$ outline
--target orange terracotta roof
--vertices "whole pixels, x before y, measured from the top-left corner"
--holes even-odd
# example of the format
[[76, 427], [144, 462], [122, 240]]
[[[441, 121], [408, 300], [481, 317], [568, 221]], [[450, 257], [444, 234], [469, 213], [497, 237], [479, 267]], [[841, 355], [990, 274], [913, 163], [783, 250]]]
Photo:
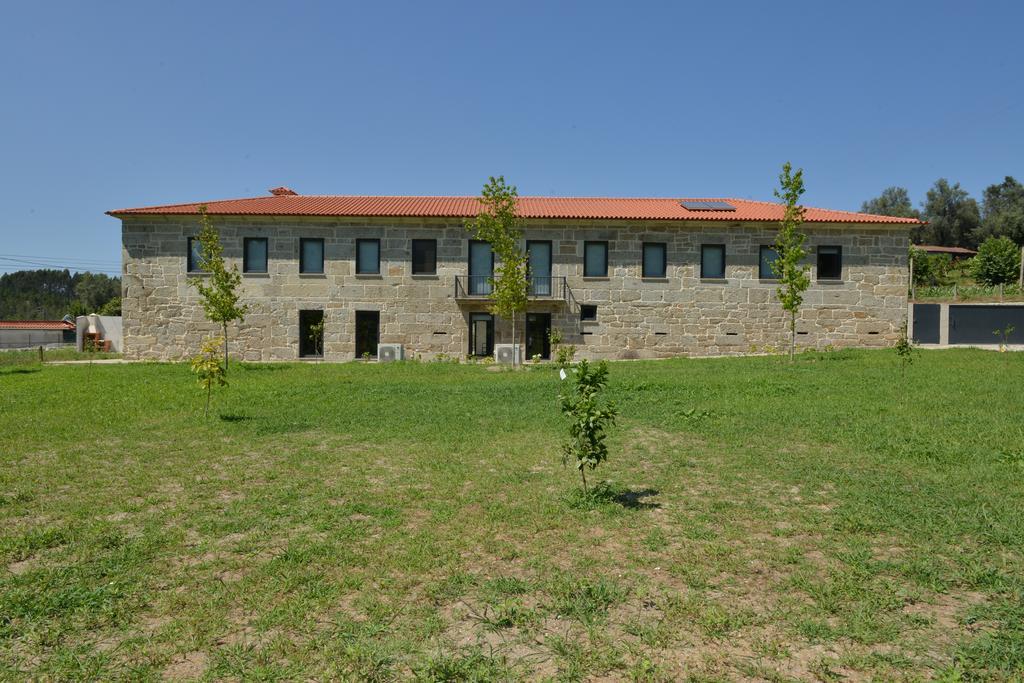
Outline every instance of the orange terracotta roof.
[[[276, 187], [273, 196], [121, 209], [106, 212], [115, 217], [137, 215], [195, 215], [204, 203], [210, 215], [389, 217], [469, 218], [479, 213], [480, 206], [478, 197], [305, 195], [281, 193]], [[783, 215], [783, 206], [777, 203], [737, 199], [707, 198], [694, 199], [670, 198], [549, 197], [519, 197], [519, 215], [523, 218], [548, 219], [718, 221], [780, 221]], [[883, 216], [807, 207], [804, 220], [813, 223], [863, 223], [919, 225], [918, 219]], [[736, 207], [736, 211], [688, 210], [681, 205], [681, 201], [725, 201]]]
[[56, 330], [75, 329], [75, 324], [63, 321], [22, 321], [0, 321], [0, 329], [42, 330]]

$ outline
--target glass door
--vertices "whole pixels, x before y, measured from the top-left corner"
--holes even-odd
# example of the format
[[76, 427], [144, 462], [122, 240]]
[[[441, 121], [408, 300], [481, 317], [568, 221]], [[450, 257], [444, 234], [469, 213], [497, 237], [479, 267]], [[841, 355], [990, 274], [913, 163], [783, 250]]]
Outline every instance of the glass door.
[[530, 296], [548, 297], [552, 295], [552, 243], [548, 241], [528, 241], [527, 246], [529, 273], [529, 287], [528, 292]]
[[526, 313], [526, 357], [532, 359], [536, 356], [546, 360], [550, 358], [551, 313]]
[[470, 355], [477, 356], [488, 356], [493, 355], [494, 324], [492, 315], [484, 313], [472, 313], [470, 316]]
[[468, 286], [468, 294], [473, 295], [489, 295], [492, 291], [492, 285], [494, 258], [490, 244], [484, 241], [473, 240], [469, 241]]
[[377, 348], [379, 341], [379, 331], [380, 313], [376, 311], [356, 311], [355, 348], [355, 354], [357, 358], [372, 357], [377, 358]]

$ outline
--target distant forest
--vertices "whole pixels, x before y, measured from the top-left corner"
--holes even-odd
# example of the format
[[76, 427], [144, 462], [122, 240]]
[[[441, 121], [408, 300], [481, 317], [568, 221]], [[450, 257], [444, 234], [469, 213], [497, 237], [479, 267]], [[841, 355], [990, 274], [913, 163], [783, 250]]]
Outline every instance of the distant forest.
[[877, 197], [864, 202], [860, 210], [865, 213], [925, 219], [929, 224], [913, 230], [912, 237], [913, 243], [946, 246], [956, 246], [975, 249], [989, 237], [1007, 237], [1020, 246], [1024, 246], [1024, 186], [1012, 176], [1006, 176], [1002, 182], [985, 187], [980, 203], [958, 184], [941, 177], [928, 191], [919, 211], [914, 207], [906, 188], [895, 186], [887, 188]]
[[18, 271], [0, 275], [0, 320], [58, 320], [67, 315], [77, 316], [92, 313], [107, 315], [120, 315], [121, 299], [121, 281], [119, 277], [87, 272], [71, 274], [69, 270], [55, 270], [44, 269]]

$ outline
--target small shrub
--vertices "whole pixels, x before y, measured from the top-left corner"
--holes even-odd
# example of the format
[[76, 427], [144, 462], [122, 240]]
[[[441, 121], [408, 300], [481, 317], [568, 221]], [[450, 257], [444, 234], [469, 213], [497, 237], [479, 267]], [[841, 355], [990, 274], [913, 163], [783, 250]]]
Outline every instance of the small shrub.
[[573, 364], [576, 351], [576, 346], [574, 345], [557, 346], [555, 362], [559, 368], [566, 368]]
[[912, 363], [915, 349], [914, 345], [908, 334], [908, 328], [905, 322], [901, 328], [899, 337], [895, 343], [894, 348], [900, 363], [901, 378], [905, 375], [906, 367]]
[[[602, 361], [593, 367], [584, 359], [571, 373], [572, 379], [570, 390], [560, 393], [558, 398], [561, 412], [570, 418], [569, 439], [563, 446], [563, 465], [572, 457], [581, 474], [584, 490], [587, 491], [586, 469], [594, 470], [607, 459], [608, 451], [605, 441], [607, 428], [614, 424], [617, 411], [612, 403], [603, 404], [599, 397], [607, 384], [608, 372], [607, 362]], [[563, 370], [563, 377], [569, 376]]]
[[975, 279], [980, 283], [988, 285], [997, 285], [1015, 282], [1019, 276], [1020, 260], [1020, 248], [1010, 239], [1006, 237], [986, 239], [979, 248], [977, 256], [972, 259], [972, 273]]
[[219, 355], [224, 339], [220, 337], [212, 337], [205, 340], [202, 345], [200, 354], [194, 357], [191, 362], [191, 369], [197, 376], [197, 380], [201, 387], [206, 390], [206, 401], [204, 411], [204, 418], [208, 415], [213, 386], [227, 386], [226, 367]]

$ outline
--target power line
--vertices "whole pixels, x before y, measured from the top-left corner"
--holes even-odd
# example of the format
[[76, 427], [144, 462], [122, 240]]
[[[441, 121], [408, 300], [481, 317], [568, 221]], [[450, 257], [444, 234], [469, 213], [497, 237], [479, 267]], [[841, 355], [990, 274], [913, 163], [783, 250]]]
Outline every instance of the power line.
[[73, 262], [80, 263], [94, 263], [102, 265], [120, 265], [120, 259], [95, 259], [80, 257], [51, 256], [39, 255], [11, 254], [0, 254], [0, 257], [7, 258], [28, 259], [36, 261]]
[[93, 265], [77, 265], [53, 263], [16, 259], [0, 256], [0, 261], [6, 261], [21, 266], [33, 266], [37, 268], [55, 269], [60, 270], [65, 269], [79, 271], [86, 271], [106, 274], [111, 275], [120, 275], [122, 271]]

